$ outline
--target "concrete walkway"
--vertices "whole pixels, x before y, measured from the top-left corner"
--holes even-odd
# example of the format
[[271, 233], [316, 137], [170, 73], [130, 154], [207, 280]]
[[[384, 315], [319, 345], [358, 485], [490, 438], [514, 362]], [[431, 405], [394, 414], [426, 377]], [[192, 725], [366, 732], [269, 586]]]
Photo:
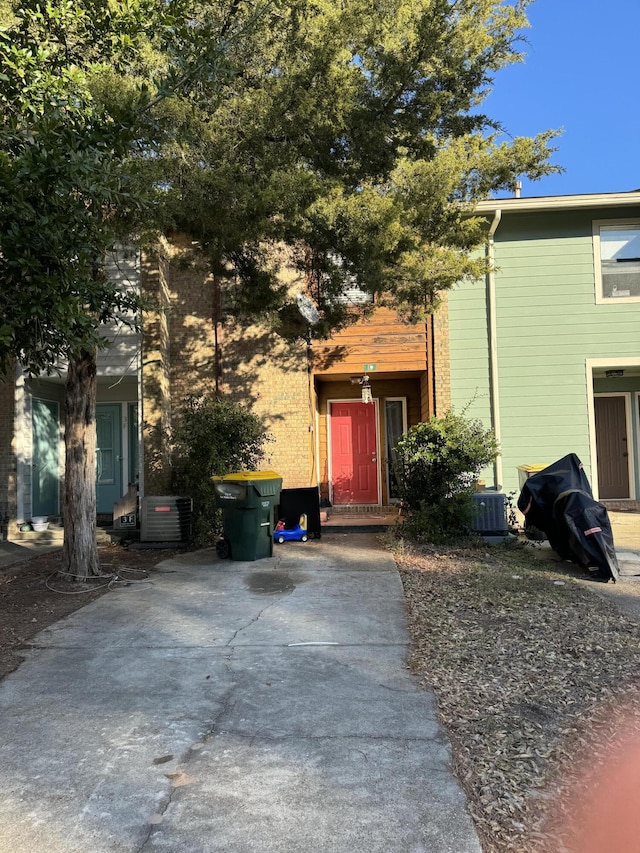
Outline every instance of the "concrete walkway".
[[437, 721], [431, 694], [420, 689], [405, 667], [408, 640], [401, 584], [392, 559], [377, 547], [371, 533], [334, 533], [309, 542], [278, 545], [273, 558], [250, 563], [219, 562], [211, 551], [197, 552], [164, 562], [150, 583], [115, 590], [37, 635], [27, 661], [0, 684], [0, 852], [5, 853], [91, 853], [140, 851], [170, 853], [274, 851], [287, 853], [477, 853], [481, 850], [460, 788], [450, 770], [450, 745]]

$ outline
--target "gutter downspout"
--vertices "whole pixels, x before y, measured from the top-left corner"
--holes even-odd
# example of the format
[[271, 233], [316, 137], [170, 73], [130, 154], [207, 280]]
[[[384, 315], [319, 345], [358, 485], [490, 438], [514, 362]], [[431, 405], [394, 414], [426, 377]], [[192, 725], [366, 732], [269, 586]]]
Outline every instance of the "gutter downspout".
[[[497, 442], [501, 444], [501, 431], [498, 366], [496, 303], [495, 254], [494, 236], [501, 221], [503, 211], [496, 207], [488, 235], [486, 254], [489, 267], [486, 276], [486, 290], [489, 352], [490, 390], [492, 426]], [[502, 457], [498, 455], [494, 463], [494, 483], [496, 490], [502, 489], [503, 477]]]

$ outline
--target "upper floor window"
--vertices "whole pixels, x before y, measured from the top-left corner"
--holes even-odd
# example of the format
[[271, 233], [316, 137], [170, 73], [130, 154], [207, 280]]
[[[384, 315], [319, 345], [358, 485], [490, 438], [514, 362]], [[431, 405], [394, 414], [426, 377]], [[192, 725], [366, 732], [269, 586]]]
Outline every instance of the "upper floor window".
[[[327, 259], [329, 263], [329, 270], [324, 277], [324, 290], [327, 301], [347, 305], [357, 306], [375, 302], [373, 294], [361, 287], [356, 276], [351, 274], [344, 274], [344, 261], [339, 255], [329, 254]], [[335, 278], [331, 274], [331, 266], [333, 271], [340, 274], [340, 286], [337, 292]]]
[[594, 252], [596, 279], [596, 302], [612, 302], [617, 300], [634, 301], [640, 302], [640, 221], [618, 220], [594, 222]]

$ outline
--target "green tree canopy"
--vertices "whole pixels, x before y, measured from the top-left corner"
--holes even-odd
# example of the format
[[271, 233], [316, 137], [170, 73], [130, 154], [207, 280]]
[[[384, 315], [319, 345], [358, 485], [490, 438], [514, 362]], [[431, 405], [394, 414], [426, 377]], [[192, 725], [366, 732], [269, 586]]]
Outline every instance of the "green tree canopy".
[[214, 104], [181, 112], [186, 132], [180, 143], [163, 149], [158, 167], [165, 181], [167, 221], [197, 236], [210, 255], [214, 272], [237, 277], [239, 308], [250, 314], [275, 312], [287, 299], [270, 264], [269, 244], [279, 240], [294, 248], [298, 265], [308, 274], [325, 316], [324, 332], [343, 319], [332, 297], [343, 288], [347, 276], [355, 276], [361, 286], [416, 320], [437, 303], [437, 293], [465, 277], [481, 274], [484, 263], [470, 254], [486, 236], [482, 222], [470, 215], [476, 200], [513, 185], [520, 174], [534, 179], [550, 171], [551, 133], [505, 141], [497, 125], [481, 109], [497, 70], [522, 58], [516, 47], [528, 2], [507, 3], [490, 0], [351, 0], [283, 3], [268, 30], [256, 30], [227, 55], [227, 77], [222, 97]]
[[101, 344], [101, 325], [135, 311], [139, 304], [135, 293], [123, 293], [104, 275], [106, 256], [121, 237], [128, 241], [146, 224], [152, 224], [156, 192], [147, 182], [140, 164], [157, 156], [159, 144], [166, 145], [172, 134], [172, 124], [158, 107], [164, 100], [192, 94], [192, 80], [195, 76], [194, 43], [199, 42], [199, 61], [213, 78], [218, 67], [219, 41], [212, 36], [210, 23], [199, 27], [189, 20], [190, 3], [137, 0], [126, 2], [28, 1], [14, 5], [13, 14], [3, 13], [8, 25], [0, 32], [0, 364], [5, 367], [18, 356], [27, 372], [51, 371], [57, 365]]
[[344, 318], [333, 298], [349, 277], [414, 319], [435, 305], [438, 293], [464, 277], [481, 273], [483, 263], [469, 253], [483, 240], [483, 224], [469, 214], [476, 199], [513, 184], [521, 173], [535, 178], [549, 172], [550, 134], [501, 142], [500, 129], [481, 109], [496, 70], [523, 58], [516, 48], [529, 0], [344, 0], [162, 0], [17, 1], [0, 36], [0, 359], [4, 364], [19, 352], [25, 366], [45, 370], [74, 351], [99, 344], [100, 324], [135, 307], [133, 296], [120, 294], [103, 274], [103, 258], [119, 237], [162, 226], [188, 229], [209, 254], [213, 270], [239, 283], [237, 305], [247, 313], [274, 314], [287, 300], [268, 250], [275, 240], [290, 245], [324, 309], [324, 332]]

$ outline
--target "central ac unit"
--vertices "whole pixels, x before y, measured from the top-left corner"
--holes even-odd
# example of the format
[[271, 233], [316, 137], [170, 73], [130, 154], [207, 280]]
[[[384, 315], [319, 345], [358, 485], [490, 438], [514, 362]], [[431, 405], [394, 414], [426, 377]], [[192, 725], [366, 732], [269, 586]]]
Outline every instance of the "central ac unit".
[[191, 498], [175, 496], [150, 496], [142, 498], [141, 527], [140, 538], [142, 542], [186, 542], [190, 539], [193, 503]]
[[492, 535], [503, 536], [508, 533], [508, 525], [506, 517], [506, 497], [504, 493], [492, 492], [478, 492], [473, 495], [473, 508], [472, 531], [484, 535]]

